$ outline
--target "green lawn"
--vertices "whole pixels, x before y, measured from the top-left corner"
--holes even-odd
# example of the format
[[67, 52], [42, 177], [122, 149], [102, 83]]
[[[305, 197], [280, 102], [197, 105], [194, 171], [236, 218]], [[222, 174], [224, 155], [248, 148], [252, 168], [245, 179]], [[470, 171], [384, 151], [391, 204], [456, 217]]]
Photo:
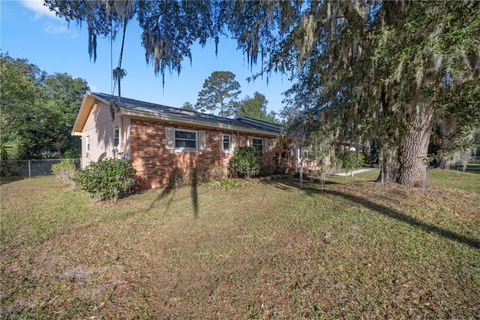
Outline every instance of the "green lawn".
[[219, 319], [254, 318], [294, 319], [309, 318], [435, 318], [476, 319], [480, 313], [480, 173], [432, 170], [428, 173], [432, 187], [427, 189], [409, 189], [396, 185], [386, 185], [370, 182], [376, 178], [376, 171], [345, 178], [331, 178], [324, 188], [309, 182], [300, 190], [297, 182], [288, 180], [243, 182], [240, 188], [225, 190], [212, 189], [205, 185], [194, 188], [185, 187], [169, 192], [155, 190], [137, 194], [113, 204], [94, 204], [83, 192], [60, 186], [50, 177], [4, 182], [1, 186], [1, 317], [16, 319], [86, 319], [215, 318]]

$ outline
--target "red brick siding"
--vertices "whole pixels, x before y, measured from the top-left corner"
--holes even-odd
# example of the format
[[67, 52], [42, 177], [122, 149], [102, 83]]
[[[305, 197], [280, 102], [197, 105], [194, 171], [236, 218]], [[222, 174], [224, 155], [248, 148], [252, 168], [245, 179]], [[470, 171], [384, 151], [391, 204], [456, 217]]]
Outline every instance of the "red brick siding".
[[[220, 148], [221, 133], [233, 134], [236, 147], [247, 145], [248, 135], [232, 132], [190, 127], [186, 126], [167, 124], [159, 121], [132, 119], [130, 129], [130, 141], [132, 164], [137, 171], [137, 175], [143, 188], [155, 188], [167, 186], [175, 169], [179, 169], [183, 174], [187, 174], [193, 168], [204, 172], [215, 169], [223, 169], [226, 173], [230, 159], [233, 155], [233, 152], [223, 152]], [[201, 130], [205, 131], [205, 149], [191, 152], [185, 151], [181, 152], [166, 148], [165, 127], [183, 128], [193, 130]], [[263, 173], [273, 173], [276, 169], [274, 161], [276, 149], [263, 153], [262, 165], [263, 163]]]

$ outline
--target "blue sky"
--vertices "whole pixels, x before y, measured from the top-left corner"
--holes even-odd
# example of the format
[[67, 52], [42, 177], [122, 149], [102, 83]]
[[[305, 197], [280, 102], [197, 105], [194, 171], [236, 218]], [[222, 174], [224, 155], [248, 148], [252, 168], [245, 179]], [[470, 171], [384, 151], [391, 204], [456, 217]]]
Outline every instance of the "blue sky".
[[[110, 39], [100, 39], [97, 48], [98, 57], [96, 63], [91, 62], [88, 55], [87, 30], [74, 24], [69, 25], [42, 6], [41, 0], [9, 1], [1, 0], [0, 49], [14, 57], [26, 58], [49, 73], [64, 72], [87, 80], [92, 91], [111, 92], [110, 61]], [[236, 50], [236, 43], [229, 39], [221, 39], [218, 56], [215, 56], [214, 43], [209, 43], [203, 48], [197, 44], [192, 48], [193, 60], [191, 66], [187, 58], [183, 64], [181, 74], [166, 75], [163, 89], [161, 76], [155, 77], [152, 66], [146, 64], [144, 50], [141, 44], [140, 29], [135, 21], [128, 25], [124, 55], [123, 67], [129, 73], [122, 81], [122, 96], [179, 107], [186, 101], [194, 103], [205, 79], [215, 70], [234, 72], [242, 88], [242, 96], [251, 95], [256, 91], [263, 93], [269, 102], [268, 109], [278, 112], [283, 108], [281, 94], [292, 85], [284, 74], [272, 74], [267, 85], [266, 77], [249, 83], [245, 80], [252, 72], [246, 59], [241, 52]], [[118, 37], [113, 49], [113, 65], [117, 65], [121, 37]], [[257, 71], [259, 66], [255, 67], [253, 72]]]

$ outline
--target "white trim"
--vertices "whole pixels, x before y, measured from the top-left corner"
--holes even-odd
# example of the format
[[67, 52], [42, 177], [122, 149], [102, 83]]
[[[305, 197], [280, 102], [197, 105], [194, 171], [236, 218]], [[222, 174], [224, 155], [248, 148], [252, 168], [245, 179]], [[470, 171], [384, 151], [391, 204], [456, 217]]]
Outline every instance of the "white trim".
[[254, 147], [255, 147], [254, 144], [253, 140], [256, 139], [257, 139], [262, 141], [262, 148], [261, 153], [264, 153], [265, 147], [265, 142], [264, 138], [260, 137], [253, 136], [251, 140], [251, 146]]
[[161, 120], [172, 123], [183, 124], [200, 127], [225, 129], [231, 131], [236, 131], [240, 132], [245, 133], [264, 135], [271, 137], [276, 137], [280, 136], [280, 133], [274, 133], [272, 132], [254, 129], [250, 129], [233, 126], [220, 123], [214, 124], [213, 123], [200, 120], [191, 120], [185, 119], [178, 117], [159, 115], [155, 115], [150, 113], [144, 112], [120, 110], [120, 114], [134, 117], [156, 119]]
[[[114, 125], [113, 128], [113, 147], [119, 150], [121, 145], [121, 133], [120, 126], [118, 125]], [[118, 143], [119, 144], [115, 145], [116, 133], [117, 128], [118, 130]]]
[[[235, 131], [245, 133], [263, 135], [270, 137], [276, 137], [280, 136], [280, 133], [276, 133], [269, 131], [239, 127], [234, 125], [230, 125], [221, 123], [212, 123], [207, 121], [197, 120], [191, 120], [180, 117], [169, 115], [158, 115], [143, 111], [139, 111], [125, 110], [120, 104], [120, 109], [119, 114], [122, 115], [144, 118], [156, 119], [176, 123], [209, 128], [224, 129], [231, 131]], [[95, 93], [88, 92], [84, 95], [79, 113], [77, 115], [71, 134], [75, 136], [80, 136], [83, 130], [75, 131], [75, 129], [79, 124], [80, 116], [82, 109], [85, 105], [89, 97], [106, 104], [108, 106], [111, 102], [96, 95]]]
[[[193, 130], [178, 128], [173, 128], [174, 134], [174, 149], [172, 149], [176, 152], [194, 152], [198, 151], [198, 147], [199, 143], [198, 138], [198, 132], [197, 130]], [[177, 138], [176, 137], [176, 132], [178, 131], [195, 133], [195, 148], [183, 147], [176, 148], [176, 142]], [[178, 138], [181, 140], [193, 141], [193, 139], [184, 139]]]
[[[221, 141], [220, 139], [221, 150], [222, 152], [229, 153], [233, 151], [233, 143], [232, 134], [228, 133], [221, 133]], [[224, 137], [227, 136], [229, 137], [229, 147], [228, 149], [224, 149]]]

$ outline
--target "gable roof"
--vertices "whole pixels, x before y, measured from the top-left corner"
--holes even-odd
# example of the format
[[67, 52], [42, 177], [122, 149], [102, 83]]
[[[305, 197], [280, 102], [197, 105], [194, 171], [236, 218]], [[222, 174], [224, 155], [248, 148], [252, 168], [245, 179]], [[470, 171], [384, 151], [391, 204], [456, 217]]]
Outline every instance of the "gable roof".
[[158, 119], [190, 125], [218, 128], [257, 134], [262, 134], [272, 136], [278, 136], [281, 132], [281, 126], [267, 122], [247, 117], [240, 117], [233, 119], [192, 111], [182, 109], [133, 99], [121, 97], [103, 93], [87, 93], [84, 97], [82, 105], [73, 128], [73, 134], [80, 134], [91, 110], [97, 100], [108, 105], [115, 104], [119, 109], [121, 114], [140, 117]]

